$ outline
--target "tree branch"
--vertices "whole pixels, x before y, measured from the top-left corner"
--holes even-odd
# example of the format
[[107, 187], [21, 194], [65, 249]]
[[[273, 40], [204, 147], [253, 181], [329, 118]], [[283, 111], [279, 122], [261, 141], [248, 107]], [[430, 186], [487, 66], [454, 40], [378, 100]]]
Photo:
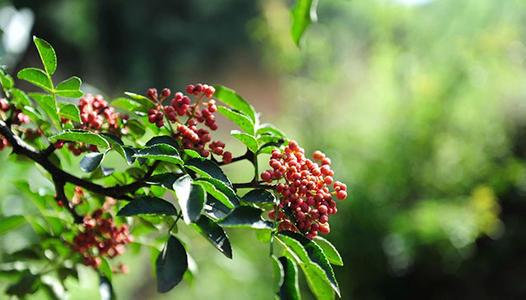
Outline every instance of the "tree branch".
[[[245, 154], [237, 157], [232, 158], [232, 159], [228, 164], [243, 160], [247, 159], [249, 158], [248, 151]], [[225, 163], [222, 161], [216, 163], [220, 166], [227, 165], [227, 163]]]
[[58, 180], [60, 182], [74, 184], [95, 193], [119, 199], [128, 200], [133, 200], [128, 194], [148, 185], [145, 181], [151, 176], [158, 165], [157, 161], [150, 167], [145, 176], [141, 179], [126, 185], [118, 185], [110, 187], [105, 187], [95, 183], [80, 178], [66, 172], [55, 165], [48, 159], [48, 151], [38, 152], [31, 146], [26, 143], [11, 131], [9, 127], [4, 121], [0, 120], [0, 134], [4, 136], [9, 142], [13, 149], [13, 153], [27, 157], [43, 167], [47, 171], [50, 173], [54, 181]]
[[59, 206], [63, 206], [67, 208], [70, 213], [73, 217], [75, 223], [79, 224], [83, 222], [83, 217], [78, 214], [75, 209], [72, 205], [68, 200], [65, 194], [64, 188], [66, 183], [60, 180], [61, 179], [53, 178], [55, 189], [56, 194], [55, 199], [56, 199]]

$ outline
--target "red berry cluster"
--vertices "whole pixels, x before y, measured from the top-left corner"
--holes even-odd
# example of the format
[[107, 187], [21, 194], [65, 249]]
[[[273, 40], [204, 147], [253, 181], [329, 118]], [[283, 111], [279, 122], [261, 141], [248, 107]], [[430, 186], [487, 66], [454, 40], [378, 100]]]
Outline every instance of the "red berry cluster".
[[[320, 233], [327, 234], [331, 231], [328, 222], [329, 216], [337, 212], [336, 203], [333, 199], [333, 194], [337, 199], [344, 200], [347, 196], [346, 185], [333, 179], [334, 173], [331, 167], [331, 160], [319, 151], [314, 152], [313, 158], [317, 163], [306, 158], [303, 149], [294, 141], [290, 141], [283, 151], [273, 150], [269, 164], [272, 169], [265, 171], [261, 174], [262, 180], [269, 183], [275, 180], [281, 180], [276, 189], [281, 196], [278, 213], [273, 210], [268, 214], [270, 218], [279, 222], [278, 231], [298, 231], [304, 233], [308, 239], [312, 239]], [[333, 192], [328, 188], [333, 185]]]
[[4, 112], [7, 112], [10, 108], [11, 107], [8, 101], [4, 98], [0, 98], [0, 110]]
[[74, 205], [78, 205], [82, 203], [84, 199], [85, 194], [83, 190], [80, 186], [75, 186], [74, 190], [74, 194], [71, 200], [71, 203]]
[[[95, 145], [89, 145], [84, 143], [78, 142], [80, 143], [74, 143], [68, 142], [67, 149], [76, 156], [78, 156], [85, 152], [97, 152], [98, 150], [97, 146]], [[59, 149], [63, 148], [66, 143], [65, 141], [59, 140], [54, 144], [54, 148]]]
[[[30, 122], [30, 120], [28, 116], [22, 113], [22, 111], [17, 109], [13, 109], [12, 119], [12, 123], [17, 125], [26, 124]], [[13, 108], [5, 98], [0, 98], [0, 111], [7, 112], [9, 111]]]
[[24, 132], [24, 139], [27, 140], [32, 141], [39, 137], [43, 135], [43, 131], [39, 128], [31, 129], [33, 128], [27, 128]]
[[119, 226], [115, 225], [113, 219], [107, 214], [105, 214], [103, 209], [98, 209], [90, 215], [84, 217], [82, 226], [83, 230], [76, 235], [73, 241], [72, 248], [82, 255], [84, 264], [97, 269], [101, 263], [101, 257], [105, 256], [112, 258], [122, 254], [125, 250], [125, 245], [131, 242], [132, 238], [129, 233], [127, 224]]
[[1, 151], [5, 148], [10, 146], [10, 143], [9, 142], [4, 136], [0, 135], [0, 151]]
[[109, 106], [107, 101], [100, 95], [95, 96], [88, 94], [80, 99], [79, 104], [80, 115], [82, 124], [81, 129], [88, 129], [97, 131], [107, 126], [107, 130], [120, 136], [119, 125], [119, 118], [122, 117]]
[[12, 123], [18, 125], [24, 124], [28, 124], [30, 121], [29, 117], [21, 112], [20, 110], [15, 110], [13, 114]]
[[[77, 128], [94, 131], [106, 130], [118, 136], [126, 133], [127, 129], [124, 127], [119, 126], [128, 119], [128, 115], [121, 115], [115, 111], [113, 107], [109, 106], [107, 101], [100, 95], [95, 96], [88, 94], [81, 98], [78, 105], [81, 119], [81, 124]], [[98, 151], [96, 146], [80, 143], [68, 143], [68, 150], [77, 156], [87, 151], [94, 152]], [[55, 148], [60, 149], [65, 145], [65, 141], [59, 141], [54, 144]], [[62, 123], [66, 124], [72, 121], [62, 117]]]
[[[171, 92], [167, 87], [161, 91], [160, 96], [156, 89], [151, 88], [147, 91], [147, 95], [157, 106], [148, 111], [148, 121], [160, 128], [164, 126], [166, 119], [171, 123], [175, 124], [174, 138], [180, 142], [183, 148], [198, 151], [203, 157], [208, 157], [210, 152], [223, 157], [223, 162], [228, 163], [232, 161], [232, 153], [224, 150], [225, 144], [220, 141], [211, 142], [212, 140], [209, 129], [213, 131], [218, 128], [214, 114], [217, 110], [215, 100], [211, 99], [215, 91], [214, 87], [204, 84], [198, 84], [194, 85], [187, 85], [186, 90], [187, 94], [193, 95], [195, 100], [193, 104], [190, 97], [180, 92], [175, 93], [170, 100]], [[198, 128], [199, 124], [203, 125]]]

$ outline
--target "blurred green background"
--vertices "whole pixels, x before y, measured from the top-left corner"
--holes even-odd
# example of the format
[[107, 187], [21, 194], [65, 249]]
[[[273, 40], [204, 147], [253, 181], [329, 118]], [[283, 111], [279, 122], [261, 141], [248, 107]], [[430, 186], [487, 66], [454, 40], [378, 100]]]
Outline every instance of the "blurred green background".
[[[289, 1], [198, 0], [172, 1], [64, 0], [4, 1], [0, 13], [2, 63], [14, 70], [39, 62], [34, 49], [26, 47], [32, 33], [51, 42], [58, 51], [60, 72], [82, 76], [88, 91], [98, 91], [110, 98], [120, 96], [124, 90], [142, 92], [148, 87], [180, 89], [186, 84], [198, 81], [228, 85], [250, 100], [266, 121], [271, 121], [297, 139], [309, 152], [323, 148], [333, 160], [336, 176], [351, 187], [350, 199], [339, 203], [339, 212], [332, 220], [332, 232], [328, 237], [342, 253], [346, 267], [335, 267], [344, 299], [517, 299], [526, 297], [526, 87], [526, 2], [517, 0], [352, 0], [319, 0], [318, 23], [310, 27], [299, 50], [293, 43], [290, 34]], [[199, 270], [192, 284], [184, 283], [166, 295], [156, 295], [148, 254], [125, 256], [131, 274], [116, 276], [115, 287], [120, 299], [272, 299], [272, 272], [266, 246], [258, 243], [254, 234], [233, 231], [234, 261], [230, 261], [214, 250], [203, 239], [189, 233], [186, 237]], [[0, 212], [5, 215], [25, 210], [23, 196], [11, 184], [24, 176], [39, 177], [35, 170], [3, 157], [0, 178], [5, 190], [0, 196]], [[80, 284], [71, 280], [72, 299], [97, 299], [97, 276], [87, 269], [82, 272]], [[6, 255], [31, 238], [29, 228], [0, 238], [1, 255]], [[239, 172], [244, 165], [228, 169]]]

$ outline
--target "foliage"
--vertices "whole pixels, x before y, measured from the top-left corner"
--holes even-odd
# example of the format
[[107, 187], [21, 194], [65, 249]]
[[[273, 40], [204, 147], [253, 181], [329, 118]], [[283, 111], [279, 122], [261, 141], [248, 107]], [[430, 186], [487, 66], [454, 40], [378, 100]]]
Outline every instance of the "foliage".
[[[54, 192], [34, 193], [23, 180], [20, 186], [39, 210], [35, 215], [1, 217], [0, 234], [4, 234], [28, 222], [40, 241], [10, 255], [8, 264], [2, 265], [2, 272], [10, 275], [6, 294], [22, 298], [43, 289], [52, 298], [64, 298], [67, 292], [64, 282], [70, 278], [78, 278], [77, 266], [83, 264], [92, 268], [99, 275], [101, 296], [105, 299], [114, 297], [112, 282], [115, 273], [126, 273], [127, 266], [113, 261], [132, 244], [151, 250], [155, 258], [158, 292], [168, 292], [182, 281], [193, 276], [190, 266], [191, 246], [180, 233], [181, 221], [200, 234], [227, 258], [235, 257], [226, 229], [233, 227], [260, 231], [270, 237], [262, 240], [270, 246], [269, 262], [276, 269], [276, 296], [285, 299], [300, 297], [297, 271], [300, 266], [312, 292], [320, 299], [331, 299], [340, 292], [331, 264], [342, 265], [342, 260], [335, 247], [316, 235], [329, 233], [328, 215], [337, 212], [335, 199], [344, 200], [347, 196], [345, 184], [333, 180], [330, 158], [316, 150], [313, 160], [307, 159], [298, 144], [272, 125], [259, 122], [259, 115], [251, 105], [234, 91], [223, 86], [187, 85], [185, 93], [148, 89], [146, 96], [125, 92], [126, 97], [116, 98], [114, 107], [101, 96], [84, 95], [79, 77], [71, 77], [57, 84], [54, 77], [57, 66], [57, 57], [52, 45], [35, 36], [34, 40], [44, 68], [24, 68], [16, 76], [42, 90], [37, 93], [28, 93], [16, 88], [12, 77], [3, 69], [0, 74], [4, 97], [1, 101], [0, 137], [3, 149], [12, 148], [12, 153], [30, 160], [41, 167], [54, 187]], [[226, 145], [218, 140], [212, 141], [211, 131], [217, 130], [214, 112], [220, 113], [239, 127], [230, 134], [246, 146], [246, 153], [238, 158], [225, 150]], [[242, 160], [248, 160], [255, 169], [251, 182], [233, 183], [221, 167]], [[264, 171], [259, 181], [258, 157], [267, 157], [272, 153], [269, 163], [273, 170]], [[121, 157], [118, 169], [105, 167], [105, 157], [116, 154]], [[79, 155], [79, 172], [65, 167]], [[77, 106], [66, 98], [80, 98]], [[226, 105], [220, 107], [212, 97]]]
[[[521, 215], [526, 203], [524, 195], [526, 164], [524, 146], [526, 115], [524, 96], [524, 15], [525, 3], [487, 0], [462, 2], [446, 0], [439, 1], [321, 1], [318, 10], [323, 22], [311, 28], [300, 53], [281, 38], [290, 30], [280, 22], [279, 16], [288, 10], [277, 1], [268, 1], [260, 32], [256, 32], [261, 44], [266, 46], [266, 64], [274, 73], [283, 89], [280, 98], [288, 99], [283, 110], [281, 123], [305, 145], [323, 145], [327, 152], [341, 154], [331, 156], [344, 179], [353, 183], [353, 206], [343, 208], [348, 218], [335, 220], [330, 240], [340, 248], [346, 261], [352, 261], [352, 268], [336, 269], [344, 297], [361, 299], [392, 298], [397, 299], [428, 298], [432, 295], [438, 298], [475, 298], [481, 294], [493, 294], [497, 297], [524, 297], [513, 278], [524, 276], [523, 270], [503, 268], [503, 256], [511, 266], [520, 260], [524, 245], [517, 242], [525, 225]], [[290, 114], [299, 112], [301, 117], [290, 119]], [[504, 284], [510, 293], [502, 296]], [[409, 2], [422, 4], [404, 5]], [[324, 121], [312, 122], [312, 118]]]

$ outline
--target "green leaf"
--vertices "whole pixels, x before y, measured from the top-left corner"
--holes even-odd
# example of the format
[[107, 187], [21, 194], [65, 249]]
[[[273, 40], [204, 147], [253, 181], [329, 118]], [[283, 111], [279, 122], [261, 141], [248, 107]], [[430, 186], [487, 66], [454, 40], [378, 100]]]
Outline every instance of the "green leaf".
[[125, 92], [126, 95], [132, 100], [144, 107], [147, 110], [155, 107], [155, 105], [152, 100], [151, 100], [144, 96], [137, 94], [129, 92]]
[[329, 261], [331, 263], [335, 265], [342, 266], [344, 265], [342, 258], [336, 248], [329, 241], [322, 237], [318, 236], [313, 240], [320, 248], [321, 248]]
[[78, 98], [83, 96], [83, 92], [80, 90], [81, 82], [82, 84], [81, 79], [75, 76], [73, 76], [58, 84], [56, 88], [56, 94], [59, 96], [70, 98]]
[[85, 155], [80, 162], [80, 166], [81, 170], [88, 173], [94, 171], [101, 163], [104, 158], [104, 153], [97, 152], [93, 152]]
[[0, 217], [0, 236], [6, 234], [6, 233], [19, 227], [25, 223], [26, 221], [24, 217], [19, 215], [12, 215], [14, 216]]
[[60, 109], [59, 113], [61, 117], [71, 120], [74, 122], [80, 123], [81, 121], [80, 116], [80, 112], [77, 106], [73, 104], [68, 103], [66, 104], [61, 103], [60, 105]]
[[13, 102], [17, 107], [24, 106], [32, 106], [33, 104], [26, 93], [18, 89], [14, 88], [11, 91], [11, 93], [13, 97]]
[[210, 194], [208, 194], [207, 197], [207, 201], [205, 207], [205, 213], [215, 219], [221, 219], [223, 218], [231, 212], [231, 209], [229, 208]]
[[250, 118], [253, 124], [257, 122], [257, 115], [255, 110], [253, 106], [251, 105], [244, 99], [233, 90], [229, 88], [219, 85], [214, 86], [216, 90], [214, 94], [214, 97], [232, 108], [241, 112]]
[[312, 262], [311, 261], [305, 248], [302, 243], [295, 239], [286, 235], [278, 234], [275, 239], [284, 246], [290, 256], [292, 256], [301, 267], [305, 275], [310, 288], [315, 295], [317, 299], [333, 299], [334, 297], [332, 286], [323, 269], [318, 265]]
[[126, 126], [127, 126], [131, 133], [139, 137], [144, 135], [146, 131], [144, 126], [139, 120], [135, 119], [131, 119], [126, 122]]
[[14, 87], [14, 81], [11, 75], [8, 74], [3, 71], [5, 70], [0, 70], [0, 83], [2, 86], [4, 90], [9, 90]]
[[115, 300], [116, 298], [113, 286], [111, 282], [111, 279], [101, 275], [100, 277], [99, 275], [99, 289], [100, 299], [103, 300]]
[[185, 167], [192, 170], [198, 174], [202, 177], [213, 178], [217, 179], [223, 182], [232, 188], [232, 184], [228, 178], [224, 173], [220, 167], [214, 161], [197, 158], [190, 158], [186, 163]]
[[280, 299], [293, 300], [298, 300], [302, 298], [299, 291], [298, 274], [298, 270], [295, 262], [287, 257], [279, 257], [279, 263], [282, 269], [284, 274], [282, 283], [277, 294], [279, 295]]
[[300, 264], [307, 281], [309, 287], [318, 300], [334, 300], [334, 293], [332, 288], [326, 277], [322, 268], [315, 264]]
[[195, 183], [201, 185], [207, 193], [214, 197], [214, 198], [222, 203], [228, 208], [234, 208], [235, 206], [226, 195], [219, 190], [211, 183], [207, 181], [201, 180], [196, 180]]
[[291, 32], [293, 40], [297, 46], [299, 46], [301, 38], [307, 28], [313, 21], [315, 22], [317, 18], [316, 13], [318, 0], [296, 0], [296, 4], [292, 10], [292, 25]]
[[249, 192], [242, 197], [242, 200], [249, 203], [274, 203], [277, 201], [274, 195], [270, 192], [266, 190], [262, 189], [254, 189]]
[[305, 263], [311, 263], [307, 252], [303, 245], [297, 240], [293, 238], [286, 235], [278, 234], [275, 238], [296, 258], [298, 262]]
[[173, 184], [173, 188], [183, 215], [183, 220], [188, 224], [189, 224], [197, 220], [203, 211], [206, 200], [206, 196], [205, 192], [201, 186], [199, 185], [192, 184], [192, 179], [189, 174], [181, 177]]
[[189, 195], [186, 199], [178, 197], [178, 202], [181, 209], [184, 221], [188, 224], [195, 222], [199, 219], [204, 208], [206, 200], [206, 194], [201, 186], [197, 184], [192, 184]]
[[241, 227], [257, 229], [265, 229], [272, 228], [272, 223], [263, 220], [261, 217], [262, 210], [253, 207], [247, 206], [241, 206], [236, 208], [228, 215], [217, 223], [224, 227]]
[[26, 68], [21, 70], [17, 73], [17, 77], [22, 80], [28, 81], [28, 82], [49, 92], [53, 92], [53, 86], [51, 80], [43, 70], [35, 68]]
[[284, 272], [283, 267], [277, 257], [273, 255], [271, 255], [272, 262], [273, 268], [274, 290], [276, 293], [279, 292], [280, 288], [284, 281]]
[[199, 158], [199, 159], [203, 157], [197, 152], [197, 151], [189, 149], [184, 149], [184, 152], [188, 157], [193, 158]]
[[222, 228], [209, 218], [205, 216], [201, 216], [194, 226], [195, 229], [209, 240], [211, 244], [227, 257], [231, 259], [232, 257], [232, 251], [230, 242], [228, 236]]
[[144, 214], [167, 215], [177, 215], [177, 211], [173, 205], [169, 202], [160, 198], [148, 196], [143, 196], [135, 199], [131, 201], [125, 206], [116, 214], [119, 216], [131, 216]]
[[57, 57], [55, 52], [52, 46], [46, 41], [35, 36], [33, 36], [33, 40], [37, 48], [40, 57], [46, 71], [49, 75], [53, 75], [55, 73], [57, 66]]
[[273, 125], [268, 123], [264, 123], [259, 126], [256, 133], [258, 134], [256, 135], [262, 135], [266, 134], [277, 137], [282, 138], [286, 138], [286, 135], [279, 129]]
[[181, 159], [177, 150], [173, 147], [167, 144], [158, 144], [138, 150], [134, 155], [134, 157], [139, 158], [148, 158], [167, 162], [177, 164], [184, 164], [183, 160]]
[[173, 190], [173, 185], [177, 180], [179, 178], [183, 176], [185, 174], [181, 173], [160, 173], [162, 174], [157, 174], [152, 176], [145, 181], [147, 184], [158, 185], [159, 185], [167, 189], [169, 189]]
[[156, 136], [150, 139], [145, 145], [146, 146], [151, 146], [161, 144], [166, 144], [172, 146], [172, 147], [177, 149], [179, 146], [176, 140], [170, 136], [166, 135], [162, 135], [164, 136]]
[[231, 121], [238, 125], [240, 129], [241, 129], [245, 132], [253, 135], [255, 133], [254, 130], [254, 122], [250, 118], [243, 114], [223, 106], [219, 106], [218, 108], [218, 112]]
[[111, 101], [111, 105], [116, 108], [122, 109], [122, 110], [130, 112], [135, 112], [137, 111], [146, 113], [148, 111], [147, 110], [144, 106], [139, 103], [128, 98], [120, 97]]
[[228, 198], [228, 203], [223, 202], [222, 199], [218, 199], [226, 205], [231, 208], [232, 203], [235, 206], [239, 205], [240, 201], [240, 199], [231, 187], [219, 180], [214, 178], [199, 178], [199, 181], [204, 181], [212, 184], [214, 187]]
[[270, 154], [274, 151], [272, 150], [279, 150], [279, 147], [272, 145], [268, 145], [270, 146], [261, 147], [259, 151], [258, 150], [258, 154]]
[[184, 273], [188, 270], [188, 259], [186, 251], [181, 242], [174, 236], [171, 235], [165, 247], [156, 260], [157, 288], [159, 293], [164, 293], [169, 291], [179, 283], [183, 278]]
[[42, 115], [31, 106], [25, 106], [22, 108], [22, 112], [30, 117], [31, 120], [36, 120], [34, 121], [40, 120], [44, 120]]
[[101, 263], [99, 267], [99, 270], [103, 276], [107, 278], [110, 282], [112, 279], [112, 269], [110, 264], [107, 258], [103, 256], [101, 256]]
[[34, 99], [37, 103], [47, 115], [55, 127], [60, 128], [61, 124], [57, 108], [57, 104], [55, 99], [51, 95], [39, 93], [30, 93], [29, 96]]
[[339, 287], [333, 270], [329, 262], [322, 249], [314, 242], [297, 233], [289, 232], [283, 232], [279, 234], [280, 239], [281, 237], [286, 236], [300, 242], [306, 251], [308, 255], [310, 262], [317, 265], [322, 269], [332, 288], [339, 296], [340, 294]]
[[112, 150], [114, 150], [122, 156], [130, 166], [135, 160], [134, 153], [135, 155], [135, 150], [129, 146], [125, 146], [122, 140], [118, 137], [112, 134], [106, 133], [101, 133], [101, 134], [106, 140], [110, 145]]
[[58, 134], [50, 137], [49, 140], [54, 143], [60, 140], [76, 142], [81, 142], [90, 145], [95, 145], [104, 148], [109, 148], [109, 144], [108, 141], [99, 135], [88, 131], [78, 130], [66, 130]]
[[258, 150], [258, 142], [255, 137], [249, 134], [240, 132], [241, 131], [236, 130], [232, 130], [230, 134], [237, 139], [247, 146], [247, 147], [252, 153], [256, 153]]

